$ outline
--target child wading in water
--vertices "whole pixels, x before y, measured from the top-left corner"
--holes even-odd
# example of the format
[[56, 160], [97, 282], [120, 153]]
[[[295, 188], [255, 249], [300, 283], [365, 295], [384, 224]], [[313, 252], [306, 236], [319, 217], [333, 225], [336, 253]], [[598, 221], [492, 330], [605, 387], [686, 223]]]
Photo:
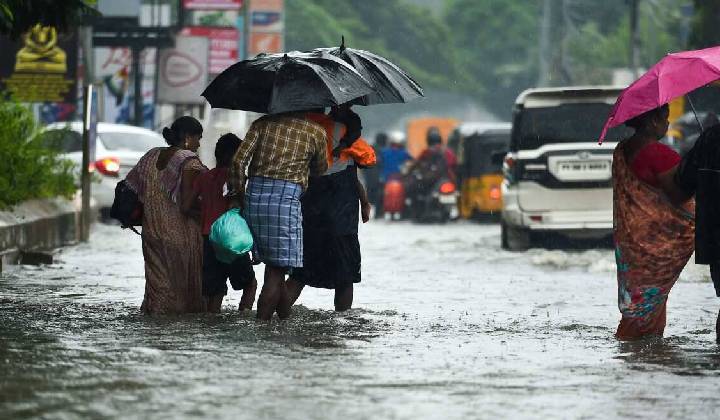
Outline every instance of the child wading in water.
[[194, 192], [200, 201], [203, 242], [203, 266], [202, 271], [203, 277], [202, 292], [207, 304], [208, 312], [220, 312], [223, 299], [227, 292], [227, 281], [228, 277], [234, 290], [244, 290], [238, 307], [240, 311], [251, 309], [254, 303], [257, 284], [249, 254], [242, 255], [231, 264], [226, 264], [217, 260], [214, 249], [209, 239], [210, 230], [213, 222], [229, 209], [230, 200], [226, 195], [227, 189], [226, 185], [232, 158], [240, 145], [241, 141], [236, 135], [229, 133], [220, 137], [216, 145], [215, 154], [217, 167], [197, 177], [194, 186]]

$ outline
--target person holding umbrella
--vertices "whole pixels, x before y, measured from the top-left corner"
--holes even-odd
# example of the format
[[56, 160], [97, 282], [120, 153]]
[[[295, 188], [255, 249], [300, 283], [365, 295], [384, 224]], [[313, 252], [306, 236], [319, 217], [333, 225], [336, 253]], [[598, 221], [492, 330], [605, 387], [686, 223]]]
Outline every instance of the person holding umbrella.
[[358, 233], [359, 214], [365, 224], [370, 218], [370, 204], [366, 192], [357, 175], [358, 167], [367, 167], [376, 164], [375, 152], [361, 137], [361, 122], [359, 116], [352, 111], [348, 104], [333, 108], [330, 114], [317, 112], [308, 114], [307, 118], [317, 122], [325, 128], [327, 137], [327, 158], [329, 162], [328, 170], [321, 177], [311, 177], [308, 190], [302, 199], [304, 242], [304, 263], [302, 268], [294, 270], [286, 284], [290, 299], [294, 304], [305, 286], [335, 290], [334, 305], [336, 311], [345, 311], [352, 307], [354, 284], [361, 282], [361, 257]]
[[694, 223], [690, 198], [673, 180], [681, 157], [668, 146], [658, 142], [668, 130], [668, 105], [663, 105], [631, 119], [624, 124], [635, 129], [634, 135], [620, 142], [615, 151], [613, 161], [614, 216], [615, 227], [614, 231], [616, 250], [619, 308], [622, 315], [616, 334], [617, 339], [627, 340], [653, 336], [662, 336], [666, 323], [666, 303], [670, 291], [694, 251]]
[[285, 273], [303, 266], [303, 231], [300, 198], [306, 188], [309, 176], [320, 176], [327, 170], [326, 147], [326, 134], [322, 126], [305, 118], [308, 110], [345, 103], [373, 91], [372, 86], [356, 71], [341, 59], [322, 52], [305, 53], [294, 52], [281, 54], [265, 54], [233, 64], [212, 81], [202, 94], [213, 107], [251, 111], [267, 114], [254, 122], [234, 157], [229, 180], [229, 188], [233, 206], [242, 208], [255, 242], [254, 257], [266, 265], [264, 281], [257, 305], [257, 319], [270, 320], [276, 311], [282, 320], [290, 315], [290, 304], [285, 285]]
[[[263, 285], [257, 304], [257, 319], [270, 320], [275, 311], [282, 320], [290, 315], [290, 303], [285, 286], [285, 275], [290, 269], [303, 267], [303, 231], [300, 198], [307, 185], [308, 176], [320, 176], [327, 170], [325, 130], [318, 124], [306, 119], [304, 112], [264, 116], [254, 122], [235, 155], [229, 185], [234, 207], [243, 207], [245, 217], [255, 240], [254, 257], [266, 265]], [[247, 168], [247, 187], [245, 172]]]
[[[677, 177], [679, 157], [657, 143], [656, 139], [664, 135], [667, 130], [668, 109], [666, 104], [674, 99], [685, 95], [694, 112], [689, 92], [720, 79], [720, 46], [706, 49], [668, 54], [620, 94], [599, 137], [601, 142], [609, 129], [624, 123], [636, 129], [635, 135], [619, 144], [614, 153], [613, 170], [615, 236], [618, 273], [619, 308], [623, 316], [616, 334], [619, 339], [630, 339], [653, 335], [662, 335], [665, 325], [667, 297], [678, 276], [697, 246], [696, 263], [712, 264], [714, 260], [703, 239], [709, 238], [709, 224], [700, 231], [695, 232], [695, 218], [707, 213], [709, 203], [703, 201], [697, 208], [691, 198], [695, 188], [688, 188], [683, 176]], [[707, 171], [694, 173], [699, 193], [713, 182], [701, 182]], [[704, 167], [708, 156], [703, 156], [698, 169]]]

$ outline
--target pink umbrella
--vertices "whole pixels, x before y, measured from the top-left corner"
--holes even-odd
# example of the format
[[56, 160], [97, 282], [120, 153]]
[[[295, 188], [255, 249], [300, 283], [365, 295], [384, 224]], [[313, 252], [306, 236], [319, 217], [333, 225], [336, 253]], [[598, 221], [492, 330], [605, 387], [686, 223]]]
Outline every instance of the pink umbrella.
[[609, 128], [615, 127], [641, 114], [668, 103], [673, 100], [709, 83], [720, 79], [720, 46], [705, 49], [668, 54], [620, 94], [604, 126], [600, 136], [600, 144], [604, 138]]

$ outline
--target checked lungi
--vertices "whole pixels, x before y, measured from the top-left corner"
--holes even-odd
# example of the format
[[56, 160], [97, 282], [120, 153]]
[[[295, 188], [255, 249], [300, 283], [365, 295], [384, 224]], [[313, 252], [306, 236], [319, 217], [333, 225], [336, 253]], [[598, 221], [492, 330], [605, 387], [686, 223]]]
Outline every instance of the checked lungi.
[[295, 268], [303, 266], [303, 239], [302, 216], [300, 199], [303, 190], [301, 185], [286, 181], [262, 177], [251, 177], [248, 182], [245, 195], [245, 202], [244, 215], [253, 235], [255, 258], [263, 263], [278, 267]]

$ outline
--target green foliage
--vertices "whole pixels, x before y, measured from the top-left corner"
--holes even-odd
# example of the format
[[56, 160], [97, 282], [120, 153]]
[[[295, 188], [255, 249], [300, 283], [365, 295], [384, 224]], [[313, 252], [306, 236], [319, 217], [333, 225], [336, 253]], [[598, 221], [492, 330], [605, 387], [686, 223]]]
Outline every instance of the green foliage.
[[399, 1], [373, 0], [288, 0], [286, 4], [287, 34], [287, 50], [306, 50], [319, 47], [339, 46], [344, 34], [347, 47], [365, 49], [386, 57], [404, 69], [426, 88], [448, 88], [464, 82], [464, 71], [458, 62], [450, 41], [451, 35], [450, 31], [441, 19], [428, 13], [426, 9]]
[[2, 101], [0, 107], [0, 162], [0, 208], [5, 208], [29, 199], [62, 196], [70, 198], [76, 190], [74, 179], [72, 162], [60, 158], [57, 151], [58, 147], [52, 143], [60, 138], [50, 139], [40, 135], [40, 130], [31, 111], [26, 107], [17, 103]]
[[481, 92], [488, 106], [496, 112], [506, 114], [519, 91], [533, 85], [537, 77], [539, 16], [539, 2], [496, 0], [448, 0], [445, 20], [453, 35], [453, 43], [462, 67], [473, 77], [469, 87], [472, 91]]
[[692, 24], [692, 33], [690, 37], [690, 45], [695, 48], [703, 48], [720, 45], [720, 32], [717, 28], [720, 17], [720, 0], [694, 0], [695, 15]]
[[[369, 50], [387, 57], [405, 69], [429, 91], [438, 90], [459, 92], [478, 98], [492, 111], [501, 116], [508, 116], [514, 99], [523, 89], [536, 86], [540, 78], [540, 39], [544, 0], [445, 0], [445, 11], [439, 17], [426, 8], [410, 4], [405, 0], [287, 0], [286, 38], [288, 49], [304, 50], [322, 46], [339, 46], [341, 35], [345, 34], [347, 46]], [[541, 53], [548, 57], [549, 71], [547, 78], [549, 85], [586, 84], [607, 84], [612, 82], [612, 70], [629, 66], [629, 9], [627, 0], [551, 0], [549, 48]], [[640, 9], [641, 66], [648, 68], [669, 52], [685, 49], [685, 36], [689, 23], [682, 16], [682, 8], [693, 0], [641, 0]], [[705, 43], [720, 44], [720, 36], [714, 30], [720, 16], [720, 0], [695, 0], [696, 5], [704, 4], [699, 10], [707, 15], [703, 20], [706, 30]], [[438, 6], [441, 0], [426, 0], [427, 5]]]
[[37, 24], [54, 27], [61, 31], [74, 29], [78, 25], [87, 17], [100, 15], [93, 7], [97, 0], [0, 0], [0, 35], [8, 35], [16, 39]]

